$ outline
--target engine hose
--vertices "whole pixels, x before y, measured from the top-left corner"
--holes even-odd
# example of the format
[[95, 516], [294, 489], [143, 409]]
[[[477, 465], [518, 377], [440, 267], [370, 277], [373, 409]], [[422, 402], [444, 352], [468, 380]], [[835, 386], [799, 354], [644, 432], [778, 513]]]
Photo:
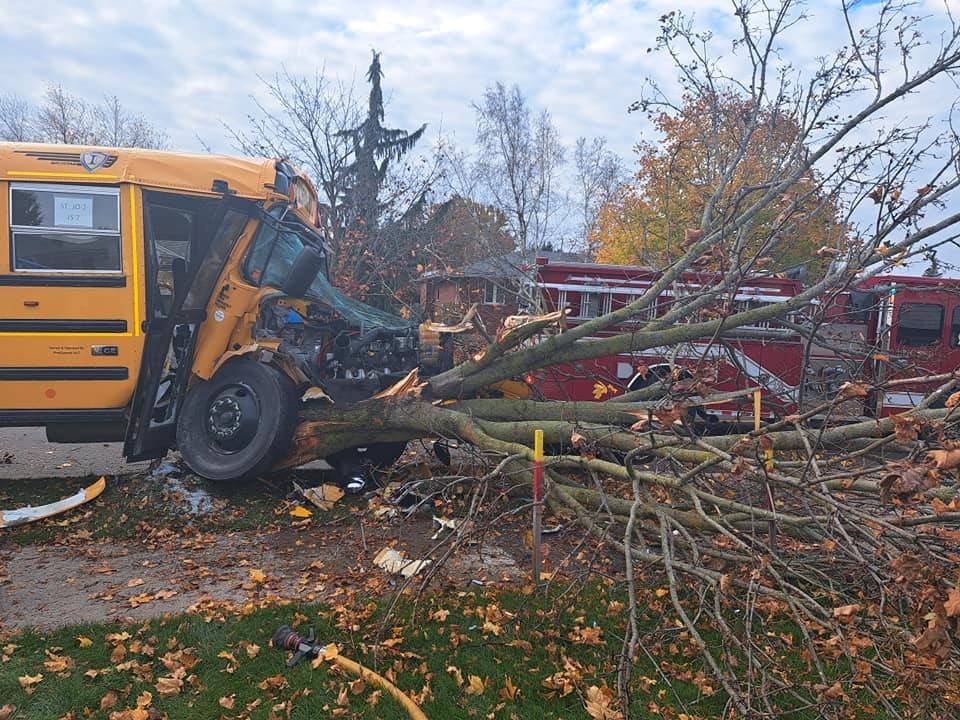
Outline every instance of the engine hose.
[[302, 657], [309, 655], [322, 658], [361, 678], [366, 682], [374, 684], [384, 689], [401, 704], [413, 720], [427, 720], [427, 717], [409, 697], [384, 677], [356, 662], [340, 655], [336, 646], [332, 644], [322, 646], [315, 642], [313, 628], [306, 637], [297, 634], [290, 626], [280, 626], [274, 633], [270, 643], [277, 649], [297, 652], [287, 666], [295, 665]]
[[427, 720], [427, 716], [422, 711], [407, 695], [385, 678], [366, 667], [354, 661], [337, 654], [331, 661], [341, 668], [358, 676], [366, 682], [376, 684], [391, 694], [404, 708], [413, 720]]

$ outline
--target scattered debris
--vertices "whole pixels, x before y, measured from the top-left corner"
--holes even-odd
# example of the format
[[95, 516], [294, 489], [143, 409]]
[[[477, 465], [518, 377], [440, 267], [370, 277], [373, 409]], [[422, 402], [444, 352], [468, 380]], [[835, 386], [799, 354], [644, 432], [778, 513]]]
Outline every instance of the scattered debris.
[[98, 481], [70, 496], [49, 504], [34, 507], [30, 506], [13, 510], [6, 510], [0, 511], [0, 528], [14, 527], [57, 515], [79, 506], [99, 496], [105, 488], [105, 478], [101, 476]]
[[150, 468], [150, 478], [164, 478], [173, 475], [180, 475], [180, 468], [173, 464], [167, 461], [161, 461]]
[[303, 394], [299, 400], [303, 403], [315, 400], [326, 400], [332, 402], [332, 401], [328, 394], [321, 388], [314, 386], [310, 386]]
[[12, 464], [16, 455], [8, 451], [2, 451], [0, 454], [0, 464]]
[[441, 517], [433, 516], [433, 523], [439, 526], [436, 532], [431, 536], [430, 540], [437, 540], [443, 532], [445, 530], [450, 530], [456, 532], [460, 530], [463, 524], [460, 520]]
[[305, 499], [321, 510], [328, 511], [345, 495], [344, 491], [336, 485], [330, 484], [326, 484], [316, 487], [303, 488], [296, 483], [293, 483], [294, 487], [299, 494]]
[[173, 501], [187, 514], [193, 516], [208, 515], [216, 512], [227, 504], [225, 500], [212, 497], [206, 489], [203, 480], [197, 476], [189, 474], [182, 478], [177, 477], [172, 473], [166, 476], [166, 489], [165, 494]]
[[407, 557], [405, 552], [389, 548], [383, 548], [374, 559], [374, 564], [383, 569], [390, 574], [400, 574], [406, 578], [412, 577], [428, 566], [432, 561], [428, 559], [418, 560], [413, 560]]
[[399, 512], [394, 506], [385, 505], [376, 508], [373, 513], [374, 518], [379, 519], [392, 519], [399, 516]]

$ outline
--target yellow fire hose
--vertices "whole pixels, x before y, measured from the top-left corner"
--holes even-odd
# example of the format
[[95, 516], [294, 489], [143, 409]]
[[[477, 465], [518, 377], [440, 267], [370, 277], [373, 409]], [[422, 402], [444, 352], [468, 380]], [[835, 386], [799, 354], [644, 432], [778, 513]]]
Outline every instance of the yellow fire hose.
[[381, 675], [358, 663], [340, 655], [338, 650], [334, 644], [321, 645], [316, 642], [314, 631], [312, 627], [306, 637], [299, 635], [288, 626], [281, 626], [274, 634], [271, 641], [275, 648], [294, 651], [294, 655], [286, 664], [291, 668], [307, 655], [315, 657], [319, 660], [329, 661], [368, 682], [383, 688], [400, 703], [413, 720], [427, 720], [427, 717], [406, 694]]

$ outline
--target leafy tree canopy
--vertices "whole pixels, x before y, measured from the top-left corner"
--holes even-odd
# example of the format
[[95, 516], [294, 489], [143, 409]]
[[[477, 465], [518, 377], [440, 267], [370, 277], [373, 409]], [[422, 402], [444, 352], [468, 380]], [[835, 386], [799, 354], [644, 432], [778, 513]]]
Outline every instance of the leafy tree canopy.
[[479, 260], [508, 253], [515, 249], [515, 239], [507, 229], [508, 221], [506, 215], [495, 207], [455, 195], [446, 201], [432, 207], [425, 228], [425, 235], [429, 240], [434, 256], [425, 264], [442, 270], [461, 267]]
[[[720, 223], [738, 216], [767, 192], [774, 179], [783, 177], [802, 164], [807, 151], [801, 140], [803, 132], [793, 117], [776, 107], [757, 107], [754, 101], [729, 93], [708, 96], [686, 95], [677, 113], [659, 113], [653, 120], [663, 139], [660, 143], [641, 142], [637, 147], [639, 158], [634, 183], [622, 186], [600, 211], [592, 242], [599, 247], [598, 262], [625, 264], [667, 265], [685, 254], [685, 230], [700, 228], [715, 190], [728, 177], [719, 201], [708, 209]], [[836, 202], [823, 194], [814, 170], [807, 170], [793, 192], [784, 194], [775, 202], [766, 204], [743, 230], [727, 237], [702, 264], [716, 269], [756, 256], [760, 265], [769, 264], [781, 269], [805, 263], [821, 268], [815, 253], [822, 246], [836, 247], [843, 239], [844, 229]], [[769, 258], [764, 258], [768, 244], [774, 247]]]

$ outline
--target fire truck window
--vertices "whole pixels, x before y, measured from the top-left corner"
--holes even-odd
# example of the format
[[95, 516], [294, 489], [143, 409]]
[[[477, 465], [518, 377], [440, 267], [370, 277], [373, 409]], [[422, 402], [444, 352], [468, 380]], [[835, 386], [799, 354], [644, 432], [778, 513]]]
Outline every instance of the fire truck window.
[[955, 348], [960, 347], [960, 306], [954, 308], [952, 315], [950, 335], [950, 347]]
[[897, 324], [897, 343], [902, 346], [919, 347], [939, 344], [941, 340], [944, 311], [944, 307], [938, 304], [922, 303], [905, 303], [899, 313]]
[[600, 308], [600, 302], [601, 296], [597, 293], [581, 293], [581, 300], [579, 317], [586, 318], [594, 318], [598, 317]]

